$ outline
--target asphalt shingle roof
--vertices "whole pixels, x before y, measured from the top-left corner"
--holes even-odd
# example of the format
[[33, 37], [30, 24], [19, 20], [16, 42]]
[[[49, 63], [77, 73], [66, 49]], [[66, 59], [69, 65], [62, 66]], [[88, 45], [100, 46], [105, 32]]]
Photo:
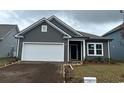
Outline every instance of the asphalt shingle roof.
[[90, 39], [110, 39], [108, 38], [99, 36], [92, 34], [79, 31], [78, 32], [80, 33], [84, 36], [89, 38]]
[[124, 23], [120, 25], [111, 30], [103, 35], [104, 36], [106, 36], [117, 31], [119, 31], [119, 29], [124, 29]]
[[1, 38], [5, 35], [12, 29], [14, 29], [12, 28], [16, 26], [17, 25], [4, 24], [0, 24], [0, 38]]

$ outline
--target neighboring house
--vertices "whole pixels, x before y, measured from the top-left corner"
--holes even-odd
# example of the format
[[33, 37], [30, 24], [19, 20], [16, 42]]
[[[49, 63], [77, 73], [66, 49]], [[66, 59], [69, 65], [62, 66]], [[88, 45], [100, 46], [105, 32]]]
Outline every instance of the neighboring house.
[[19, 31], [18, 26], [16, 25], [4, 24], [0, 24], [0, 57], [8, 57], [12, 56], [10, 57], [16, 56], [16, 52], [17, 40], [15, 37], [15, 33], [16, 35]]
[[122, 24], [118, 26], [110, 31], [103, 35], [103, 37], [112, 38], [113, 39], [111, 43], [110, 41], [110, 46], [111, 58], [117, 60], [124, 60], [124, 38], [122, 36], [122, 31], [124, 34], [124, 30], [123, 27], [124, 29], [124, 24]]
[[18, 40], [18, 52], [17, 54], [18, 58], [22, 60], [23, 61], [54, 61], [61, 62], [66, 61], [64, 62], [71, 61], [81, 61], [86, 59], [90, 59], [99, 57], [104, 58], [110, 58], [109, 45], [108, 46], [109, 42], [112, 39], [109, 39], [102, 37], [86, 33], [82, 32], [76, 30], [71, 27], [55, 16], [51, 16], [50, 18], [46, 19], [47, 18], [42, 18], [42, 19], [36, 22], [30, 26], [26, 28], [19, 33], [15, 36]]

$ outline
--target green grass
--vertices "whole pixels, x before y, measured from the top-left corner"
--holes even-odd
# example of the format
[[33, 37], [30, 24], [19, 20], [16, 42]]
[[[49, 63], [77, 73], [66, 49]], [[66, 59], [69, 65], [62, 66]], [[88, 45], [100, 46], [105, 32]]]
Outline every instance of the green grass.
[[124, 82], [124, 63], [117, 63], [115, 64], [85, 64], [81, 66], [74, 66], [73, 75], [74, 73], [74, 78], [79, 78], [77, 79], [83, 80], [83, 77], [87, 77], [88, 76], [92, 77], [92, 76], [97, 78], [97, 82], [100, 83], [113, 83]]
[[0, 66], [4, 66], [2, 65], [7, 64], [9, 63], [9, 58], [0, 58]]

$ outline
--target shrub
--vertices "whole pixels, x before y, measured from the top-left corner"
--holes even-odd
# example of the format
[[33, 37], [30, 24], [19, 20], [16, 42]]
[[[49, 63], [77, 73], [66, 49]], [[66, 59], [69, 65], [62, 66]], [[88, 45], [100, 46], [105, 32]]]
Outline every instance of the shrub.
[[91, 63], [89, 62], [94, 63], [107, 63], [112, 59], [106, 58], [98, 57], [97, 58], [89, 59], [85, 59], [87, 60], [84, 62], [88, 63], [86, 62]]
[[15, 57], [9, 57], [8, 60], [11, 64], [11, 62], [16, 62], [18, 59]]

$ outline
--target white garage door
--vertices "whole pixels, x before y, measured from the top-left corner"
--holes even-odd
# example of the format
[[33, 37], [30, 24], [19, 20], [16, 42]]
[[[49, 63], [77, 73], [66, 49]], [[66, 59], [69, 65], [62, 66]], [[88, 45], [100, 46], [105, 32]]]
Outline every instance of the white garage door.
[[64, 43], [47, 43], [49, 42], [45, 43], [42, 42], [38, 43], [25, 43], [23, 44], [22, 53], [22, 59], [20, 60], [25, 61], [64, 61]]

